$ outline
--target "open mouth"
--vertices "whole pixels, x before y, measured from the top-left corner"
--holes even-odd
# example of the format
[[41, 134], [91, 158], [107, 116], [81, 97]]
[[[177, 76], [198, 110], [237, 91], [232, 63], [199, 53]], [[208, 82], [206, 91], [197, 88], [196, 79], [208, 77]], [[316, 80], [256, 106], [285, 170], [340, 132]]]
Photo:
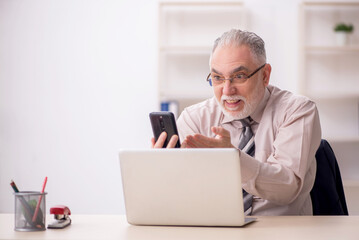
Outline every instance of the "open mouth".
[[232, 100], [226, 99], [228, 100], [224, 100], [224, 106], [229, 110], [233, 110], [231, 111], [238, 109], [241, 103], [242, 101], [243, 103], [243, 101], [239, 99], [233, 100]]

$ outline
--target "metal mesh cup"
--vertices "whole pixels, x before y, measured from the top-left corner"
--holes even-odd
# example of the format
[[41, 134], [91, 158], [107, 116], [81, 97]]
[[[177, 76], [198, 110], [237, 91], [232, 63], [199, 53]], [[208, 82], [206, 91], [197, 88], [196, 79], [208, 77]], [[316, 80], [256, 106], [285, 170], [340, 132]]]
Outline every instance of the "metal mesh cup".
[[46, 230], [45, 224], [46, 222], [46, 192], [42, 193], [40, 192], [28, 191], [19, 192], [15, 193], [15, 231], [42, 231]]

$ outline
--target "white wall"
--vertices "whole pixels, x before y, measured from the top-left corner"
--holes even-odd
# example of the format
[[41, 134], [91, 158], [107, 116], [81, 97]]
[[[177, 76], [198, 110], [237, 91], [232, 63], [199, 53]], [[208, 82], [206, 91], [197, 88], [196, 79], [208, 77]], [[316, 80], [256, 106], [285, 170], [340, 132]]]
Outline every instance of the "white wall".
[[[57, 204], [67, 204], [74, 213], [124, 213], [124, 209], [117, 154], [119, 148], [138, 148], [149, 147], [149, 140], [152, 135], [148, 118], [148, 113], [157, 109], [156, 89], [157, 59], [157, 0], [50, 0], [0, 0], [0, 212], [13, 212], [13, 195], [9, 183], [13, 178], [21, 190], [40, 190], [44, 177], [48, 175], [47, 196], [47, 207]], [[268, 60], [273, 66], [272, 83], [293, 91], [297, 91], [298, 60], [297, 9], [299, 0], [286, 1], [270, 0], [245, 0], [245, 5], [248, 9], [249, 30], [257, 32], [266, 41]]]
[[298, 75], [299, 53], [298, 46], [299, 31], [298, 22], [299, 18], [298, 15], [300, 0], [246, 0], [244, 2], [247, 9], [248, 15], [247, 17], [249, 30], [255, 32], [265, 40], [267, 55], [267, 60], [272, 66], [272, 71], [270, 83], [279, 87], [285, 89], [295, 92], [299, 91], [298, 87], [299, 73]]
[[0, 212], [13, 212], [13, 197], [9, 183], [13, 178], [21, 190], [40, 190], [44, 177], [48, 176], [47, 195], [47, 207], [57, 204], [67, 204], [74, 213], [119, 213], [124, 211], [117, 153], [119, 148], [148, 147], [151, 134], [148, 113], [157, 107], [155, 96], [157, 25], [156, 2], [144, 0], [128, 1], [108, 0], [104, 1], [56, 0], [49, 1], [45, 0], [0, 0], [0, 208]]

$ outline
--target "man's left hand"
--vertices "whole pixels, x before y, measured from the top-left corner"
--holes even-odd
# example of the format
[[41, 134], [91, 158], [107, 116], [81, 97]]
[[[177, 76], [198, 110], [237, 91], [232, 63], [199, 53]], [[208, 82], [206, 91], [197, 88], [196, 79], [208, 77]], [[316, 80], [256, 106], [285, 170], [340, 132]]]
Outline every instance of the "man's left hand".
[[216, 137], [214, 138], [207, 137], [200, 134], [188, 135], [185, 139], [182, 144], [182, 147], [191, 148], [234, 148], [234, 147], [231, 143], [230, 132], [221, 127], [211, 127], [211, 130], [215, 135], [216, 133]]

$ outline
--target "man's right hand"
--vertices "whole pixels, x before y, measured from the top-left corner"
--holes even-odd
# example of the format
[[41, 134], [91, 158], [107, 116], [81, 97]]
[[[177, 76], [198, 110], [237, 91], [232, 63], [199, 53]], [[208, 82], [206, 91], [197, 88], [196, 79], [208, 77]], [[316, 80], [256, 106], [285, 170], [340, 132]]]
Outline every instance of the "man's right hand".
[[[151, 139], [152, 147], [153, 148], [162, 148], [167, 137], [167, 133], [166, 132], [162, 132], [157, 141], [157, 143], [154, 138]], [[177, 135], [173, 135], [168, 143], [166, 148], [173, 148], [175, 147], [178, 140], [178, 136]]]

